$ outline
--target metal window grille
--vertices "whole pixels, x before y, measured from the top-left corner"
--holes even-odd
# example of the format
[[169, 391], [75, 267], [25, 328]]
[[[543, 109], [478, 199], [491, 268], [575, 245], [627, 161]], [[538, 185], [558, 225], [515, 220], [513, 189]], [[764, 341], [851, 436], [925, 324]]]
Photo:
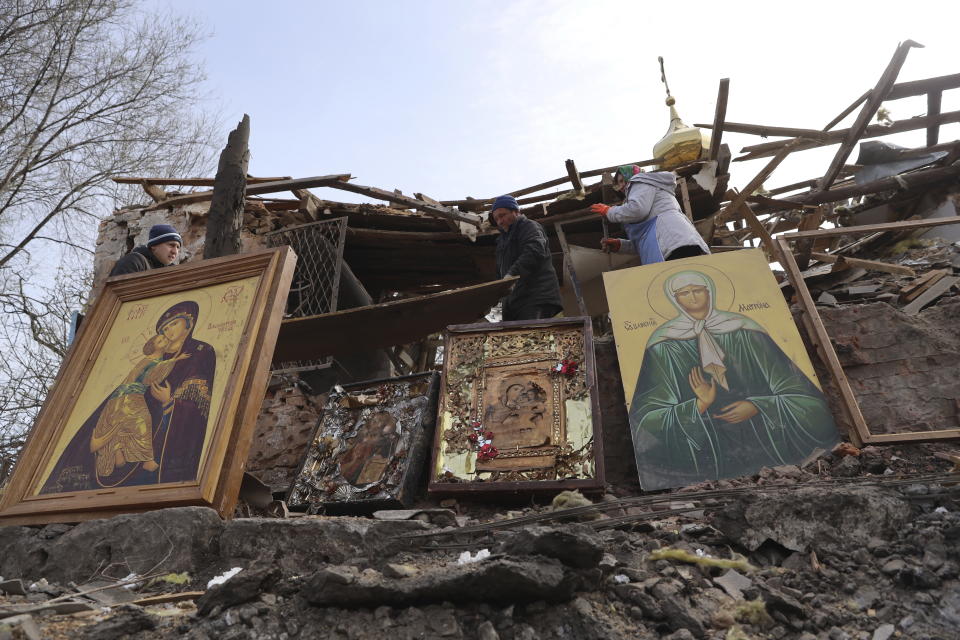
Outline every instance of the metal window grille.
[[290, 245], [298, 257], [287, 305], [287, 316], [296, 318], [329, 313], [337, 309], [337, 301], [347, 222], [346, 217], [342, 217], [286, 228], [265, 234], [270, 247]]
[[[286, 316], [296, 318], [323, 314], [336, 311], [340, 277], [347, 225], [347, 218], [341, 217], [287, 228], [265, 234], [269, 247], [290, 245], [298, 256], [287, 304]], [[310, 371], [329, 367], [332, 359], [326, 358], [321, 360], [309, 361], [284, 362], [273, 373], [278, 374]]]

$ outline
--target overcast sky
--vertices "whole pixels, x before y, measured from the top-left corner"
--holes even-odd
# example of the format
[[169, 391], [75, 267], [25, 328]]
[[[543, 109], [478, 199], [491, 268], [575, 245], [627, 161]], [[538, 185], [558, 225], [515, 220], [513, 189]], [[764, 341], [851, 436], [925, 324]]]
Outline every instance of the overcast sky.
[[[959, 2], [650, 3], [571, 0], [333, 2], [156, 0], [158, 5], [197, 16], [213, 34], [200, 51], [207, 65], [211, 93], [222, 106], [223, 121], [232, 127], [245, 112], [251, 116], [251, 174], [305, 176], [351, 172], [361, 184], [426, 193], [435, 198], [488, 197], [564, 175], [564, 159], [574, 158], [580, 171], [652, 157], [652, 146], [664, 135], [669, 121], [656, 56], [665, 57], [669, 84], [685, 123], [712, 122], [719, 79], [730, 77], [729, 121], [819, 129], [876, 82], [900, 40], [913, 39], [927, 48], [911, 50], [899, 81], [960, 72]], [[821, 175], [837, 147], [796, 153], [767, 182], [769, 188]], [[894, 120], [926, 113], [925, 97], [888, 103]], [[767, 160], [734, 164], [731, 186], [742, 188]], [[891, 138], [903, 146], [923, 146], [926, 133], [918, 131]], [[735, 151], [762, 138], [729, 133], [723, 137]], [[942, 111], [960, 110], [960, 89], [945, 93]], [[960, 124], [942, 127], [940, 141], [960, 139]], [[314, 189], [322, 198], [352, 200], [352, 194]]]

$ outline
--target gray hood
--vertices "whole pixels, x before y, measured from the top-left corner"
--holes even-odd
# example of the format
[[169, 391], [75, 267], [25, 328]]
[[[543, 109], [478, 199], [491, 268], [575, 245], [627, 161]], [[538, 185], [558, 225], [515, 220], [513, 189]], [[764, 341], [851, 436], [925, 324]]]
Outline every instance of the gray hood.
[[673, 172], [665, 171], [660, 171], [656, 172], [640, 173], [635, 175], [630, 179], [630, 183], [640, 183], [647, 184], [674, 194], [676, 187], [676, 176]]

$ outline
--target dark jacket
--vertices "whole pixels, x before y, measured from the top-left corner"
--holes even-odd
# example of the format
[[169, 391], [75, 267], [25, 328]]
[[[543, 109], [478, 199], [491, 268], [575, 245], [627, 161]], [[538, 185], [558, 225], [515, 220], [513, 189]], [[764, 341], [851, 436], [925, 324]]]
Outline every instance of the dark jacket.
[[143, 245], [135, 247], [130, 253], [123, 256], [117, 261], [109, 274], [111, 276], [133, 273], [166, 266], [158, 260], [150, 249]]
[[501, 231], [497, 239], [496, 254], [497, 273], [500, 278], [510, 275], [515, 275], [521, 277], [503, 301], [503, 311], [504, 319], [527, 319], [516, 317], [514, 311], [540, 305], [553, 305], [557, 314], [562, 308], [558, 280], [551, 258], [546, 234], [540, 224], [527, 218], [520, 214], [507, 232]]

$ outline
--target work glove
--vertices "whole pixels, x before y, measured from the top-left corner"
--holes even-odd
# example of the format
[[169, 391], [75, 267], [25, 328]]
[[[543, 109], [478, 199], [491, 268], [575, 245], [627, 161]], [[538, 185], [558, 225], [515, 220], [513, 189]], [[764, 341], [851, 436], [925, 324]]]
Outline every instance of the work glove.
[[621, 240], [616, 238], [603, 238], [601, 241], [601, 247], [604, 252], [619, 252], [621, 247]]
[[606, 216], [608, 211], [611, 207], [604, 204], [598, 203], [599, 204], [594, 204], [589, 207], [591, 212], [600, 214], [602, 216]]

